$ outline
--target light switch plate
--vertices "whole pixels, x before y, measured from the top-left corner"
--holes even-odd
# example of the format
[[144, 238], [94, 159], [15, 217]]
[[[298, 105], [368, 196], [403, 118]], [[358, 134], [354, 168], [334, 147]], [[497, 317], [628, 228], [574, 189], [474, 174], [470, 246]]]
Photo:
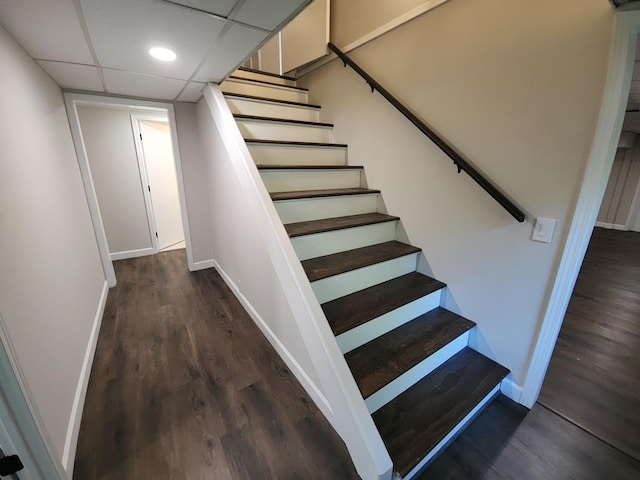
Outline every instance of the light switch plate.
[[549, 218], [538, 218], [537, 217], [532, 236], [532, 240], [546, 243], [550, 243], [552, 239], [554, 230], [556, 225], [556, 220]]

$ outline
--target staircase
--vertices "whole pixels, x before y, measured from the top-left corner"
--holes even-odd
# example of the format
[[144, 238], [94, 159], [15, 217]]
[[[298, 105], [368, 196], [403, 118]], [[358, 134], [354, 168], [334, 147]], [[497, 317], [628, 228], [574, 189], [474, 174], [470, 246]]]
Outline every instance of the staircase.
[[416, 271], [421, 249], [396, 240], [399, 218], [380, 212], [380, 191], [367, 187], [363, 167], [347, 164], [347, 145], [332, 143], [332, 125], [319, 122], [320, 106], [308, 104], [308, 91], [296, 85], [295, 79], [239, 69], [222, 84], [221, 88], [314, 291], [393, 462], [395, 472], [405, 479], [412, 478], [444, 448], [497, 394], [508, 370], [468, 347], [469, 334], [475, 323], [440, 306], [444, 283]]

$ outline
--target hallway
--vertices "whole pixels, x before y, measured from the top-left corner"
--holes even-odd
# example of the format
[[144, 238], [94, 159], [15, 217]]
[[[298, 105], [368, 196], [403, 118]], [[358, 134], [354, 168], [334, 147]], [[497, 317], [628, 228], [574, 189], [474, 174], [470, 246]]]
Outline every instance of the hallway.
[[118, 285], [110, 291], [85, 404], [74, 474], [76, 480], [199, 479], [225, 480], [268, 478], [287, 479], [357, 478], [348, 454], [339, 438], [213, 268], [193, 273], [187, 271], [184, 249], [156, 255], [114, 262]]

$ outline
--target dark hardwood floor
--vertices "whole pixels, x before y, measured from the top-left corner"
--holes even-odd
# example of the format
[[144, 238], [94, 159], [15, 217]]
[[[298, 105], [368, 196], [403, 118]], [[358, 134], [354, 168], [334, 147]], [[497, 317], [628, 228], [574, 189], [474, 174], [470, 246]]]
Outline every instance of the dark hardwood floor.
[[500, 397], [434, 462], [419, 476], [419, 480], [506, 479], [573, 479], [578, 480], [639, 479], [640, 473], [640, 233], [612, 231], [596, 228], [593, 235], [573, 293], [538, 403], [530, 412], [504, 397]]
[[213, 269], [192, 273], [187, 272], [184, 249], [151, 256], [115, 262], [118, 286], [110, 290], [86, 399], [75, 466], [74, 480], [116, 479], [120, 480], [203, 479], [358, 479], [343, 443]]

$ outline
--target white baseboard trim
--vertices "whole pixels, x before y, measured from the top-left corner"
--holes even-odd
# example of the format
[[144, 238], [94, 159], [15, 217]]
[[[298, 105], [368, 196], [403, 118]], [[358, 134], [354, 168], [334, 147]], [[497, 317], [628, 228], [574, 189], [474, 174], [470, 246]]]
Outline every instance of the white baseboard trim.
[[622, 231], [627, 231], [628, 229], [627, 225], [602, 222], [596, 222], [595, 225], [597, 227]]
[[110, 253], [110, 257], [112, 261], [139, 257], [143, 256], [152, 255], [155, 253], [153, 247], [138, 249], [133, 250], [125, 251]]
[[500, 387], [501, 393], [517, 403], [521, 403], [523, 387], [514, 382], [509, 376], [503, 380]]
[[275, 349], [304, 388], [328, 419], [333, 415], [330, 403], [324, 395], [302, 367], [275, 334], [261, 316], [254, 308], [248, 300], [240, 291], [236, 285], [218, 263], [217, 261], [213, 260], [215, 268], [251, 317], [270, 343]]
[[215, 267], [215, 263], [214, 260], [205, 260], [203, 261], [193, 262], [189, 267], [189, 271], [193, 272], [196, 271]]
[[97, 344], [109, 288], [107, 281], [105, 281], [98, 305], [83, 362], [71, 412], [62, 458], [62, 463], [70, 478], [72, 478], [76, 451], [84, 404], [90, 375]]

